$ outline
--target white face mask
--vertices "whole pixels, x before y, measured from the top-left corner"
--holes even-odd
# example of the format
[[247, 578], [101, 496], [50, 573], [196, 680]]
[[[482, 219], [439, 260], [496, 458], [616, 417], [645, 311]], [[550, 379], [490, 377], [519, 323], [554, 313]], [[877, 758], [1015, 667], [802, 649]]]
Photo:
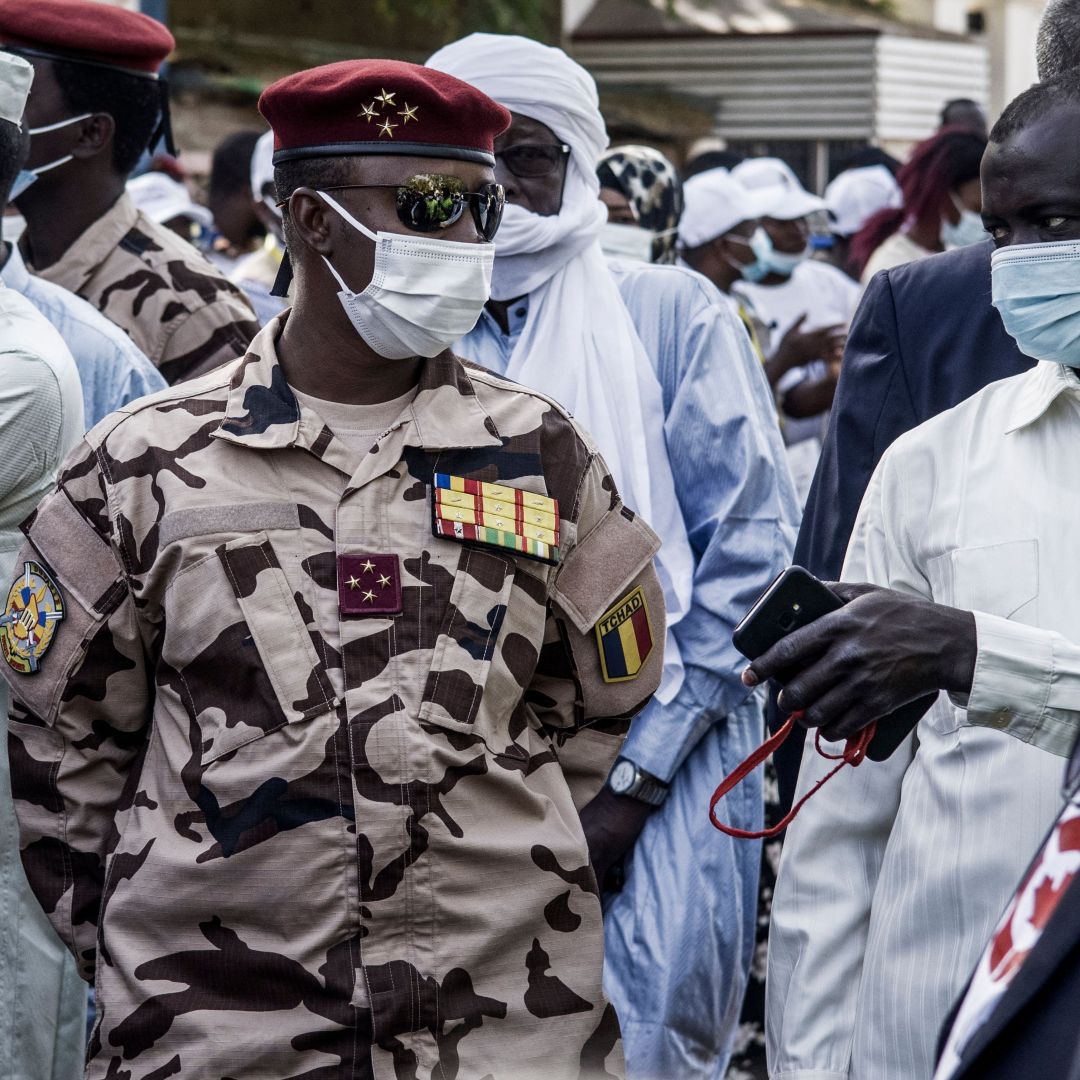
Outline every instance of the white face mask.
[[358, 333], [375, 352], [389, 359], [436, 356], [473, 329], [489, 296], [494, 257], [493, 243], [464, 243], [382, 231], [372, 232], [323, 191], [318, 195], [355, 229], [376, 243], [374, 274], [370, 283], [361, 294], [352, 292], [327, 258], [322, 256], [340, 288], [338, 295], [343, 307]]
[[943, 219], [940, 234], [941, 240], [946, 250], [950, 250], [979, 243], [986, 240], [988, 236], [980, 215], [964, 205], [954, 193], [950, 191], [950, 196], [960, 218], [955, 224]]
[[[31, 138], [35, 136], [58, 130], [70, 125], [90, 118], [95, 114], [89, 113], [70, 118], [36, 128], [27, 128], [27, 133]], [[69, 154], [54, 161], [30, 170], [36, 177], [48, 172], [73, 160], [73, 155]]]
[[608, 258], [618, 258], [641, 262], [651, 262], [655, 237], [654, 233], [637, 225], [609, 222], [605, 222], [600, 228], [599, 239], [603, 254]]

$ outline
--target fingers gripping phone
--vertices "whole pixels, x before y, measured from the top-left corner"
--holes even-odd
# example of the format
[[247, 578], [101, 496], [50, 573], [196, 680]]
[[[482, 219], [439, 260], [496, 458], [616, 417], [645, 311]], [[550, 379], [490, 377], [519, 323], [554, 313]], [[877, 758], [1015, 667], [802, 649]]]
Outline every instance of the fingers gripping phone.
[[[844, 606], [844, 602], [823, 583], [802, 567], [792, 566], [782, 572], [757, 600], [735, 629], [731, 638], [735, 647], [751, 661], [762, 655], [784, 637], [823, 616]], [[874, 761], [883, 761], [895, 751], [934, 702], [936, 693], [912, 701], [877, 721], [877, 730], [867, 750], [867, 756]], [[795, 672], [779, 672], [776, 680], [783, 685]]]

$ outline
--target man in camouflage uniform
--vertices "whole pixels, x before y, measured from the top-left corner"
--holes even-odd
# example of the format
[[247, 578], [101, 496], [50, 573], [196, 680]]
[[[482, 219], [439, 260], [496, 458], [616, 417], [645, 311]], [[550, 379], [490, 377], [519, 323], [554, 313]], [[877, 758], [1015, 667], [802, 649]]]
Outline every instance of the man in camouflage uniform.
[[175, 44], [169, 31], [145, 15], [89, 0], [0, 0], [0, 44], [32, 61], [36, 76], [24, 121], [32, 136], [28, 167], [38, 178], [15, 202], [28, 223], [21, 250], [32, 272], [85, 298], [125, 331], [171, 383], [195, 377], [243, 354], [259, 326], [245, 296], [184, 240], [138, 211], [123, 188], [128, 177], [160, 129], [166, 91], [156, 72]]
[[99, 1018], [88, 1049], [90, 1079], [163, 1077], [573, 1080], [622, 1074], [618, 1021], [601, 994], [602, 926], [597, 886], [575, 804], [594, 794], [619, 746], [621, 733], [660, 681], [664, 614], [652, 530], [623, 506], [594, 444], [554, 402], [454, 358], [436, 339], [454, 340], [485, 301], [502, 192], [493, 182], [492, 144], [509, 115], [480, 92], [445, 74], [390, 61], [348, 61], [292, 76], [266, 90], [260, 106], [276, 132], [277, 181], [295, 275], [296, 304], [261, 331], [243, 360], [115, 415], [90, 433], [31, 522], [19, 564], [63, 617], [19, 649], [0, 632], [14, 698], [9, 749], [28, 880], [96, 990]]

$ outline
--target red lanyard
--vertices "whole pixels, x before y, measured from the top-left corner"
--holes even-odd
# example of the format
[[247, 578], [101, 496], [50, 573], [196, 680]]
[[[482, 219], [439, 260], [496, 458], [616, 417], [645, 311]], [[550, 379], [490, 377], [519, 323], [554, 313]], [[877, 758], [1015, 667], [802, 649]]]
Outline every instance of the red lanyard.
[[717, 829], [733, 837], [748, 839], [765, 839], [777, 836], [791, 823], [806, 802], [829, 780], [847, 765], [858, 766], [864, 758], [869, 744], [874, 736], [876, 726], [873, 722], [848, 741], [842, 754], [829, 754], [821, 749], [820, 728], [815, 731], [815, 744], [817, 751], [823, 758], [840, 762], [798, 801], [777, 825], [758, 831], [744, 830], [730, 826], [717, 819], [715, 811], [718, 802], [783, 743], [791, 733], [802, 712], [792, 713], [783, 726], [760, 746], [733, 771], [717, 788], [711, 798], [709, 809], [710, 820]]

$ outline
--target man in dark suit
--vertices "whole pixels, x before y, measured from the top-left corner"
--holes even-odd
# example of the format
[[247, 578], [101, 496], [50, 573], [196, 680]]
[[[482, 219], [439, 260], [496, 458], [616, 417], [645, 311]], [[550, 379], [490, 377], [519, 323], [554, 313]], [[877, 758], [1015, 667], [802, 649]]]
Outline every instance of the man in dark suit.
[[[871, 281], [851, 325], [827, 437], [806, 506], [793, 561], [826, 581], [839, 578], [848, 541], [866, 486], [884, 451], [903, 433], [966, 399], [987, 384], [1027, 370], [1035, 362], [1020, 352], [991, 303], [990, 260], [994, 244], [990, 240], [877, 273]], [[797, 729], [774, 756], [784, 810], [792, 803], [802, 752], [801, 729]]]
[[[1020, 958], [1009, 985], [981, 1024], [964, 1023], [968, 996], [978, 993], [977, 981], [987, 973], [985, 965], [978, 969], [943, 1026], [939, 1049], [939, 1071], [953, 1080], [1008, 1080], [1030, 1076], [1080, 1080], [1080, 1043], [1076, 1021], [1080, 1006], [1080, 874], [1075, 874], [1080, 837], [1080, 743], [1072, 752], [1065, 789], [1074, 793], [1017, 890], [988, 948], [988, 957], [1001, 971], [1014, 955]], [[1026, 953], [1015, 946], [1025, 920], [1043, 928], [1041, 934]], [[1058, 867], [1046, 865], [1056, 858]]]

